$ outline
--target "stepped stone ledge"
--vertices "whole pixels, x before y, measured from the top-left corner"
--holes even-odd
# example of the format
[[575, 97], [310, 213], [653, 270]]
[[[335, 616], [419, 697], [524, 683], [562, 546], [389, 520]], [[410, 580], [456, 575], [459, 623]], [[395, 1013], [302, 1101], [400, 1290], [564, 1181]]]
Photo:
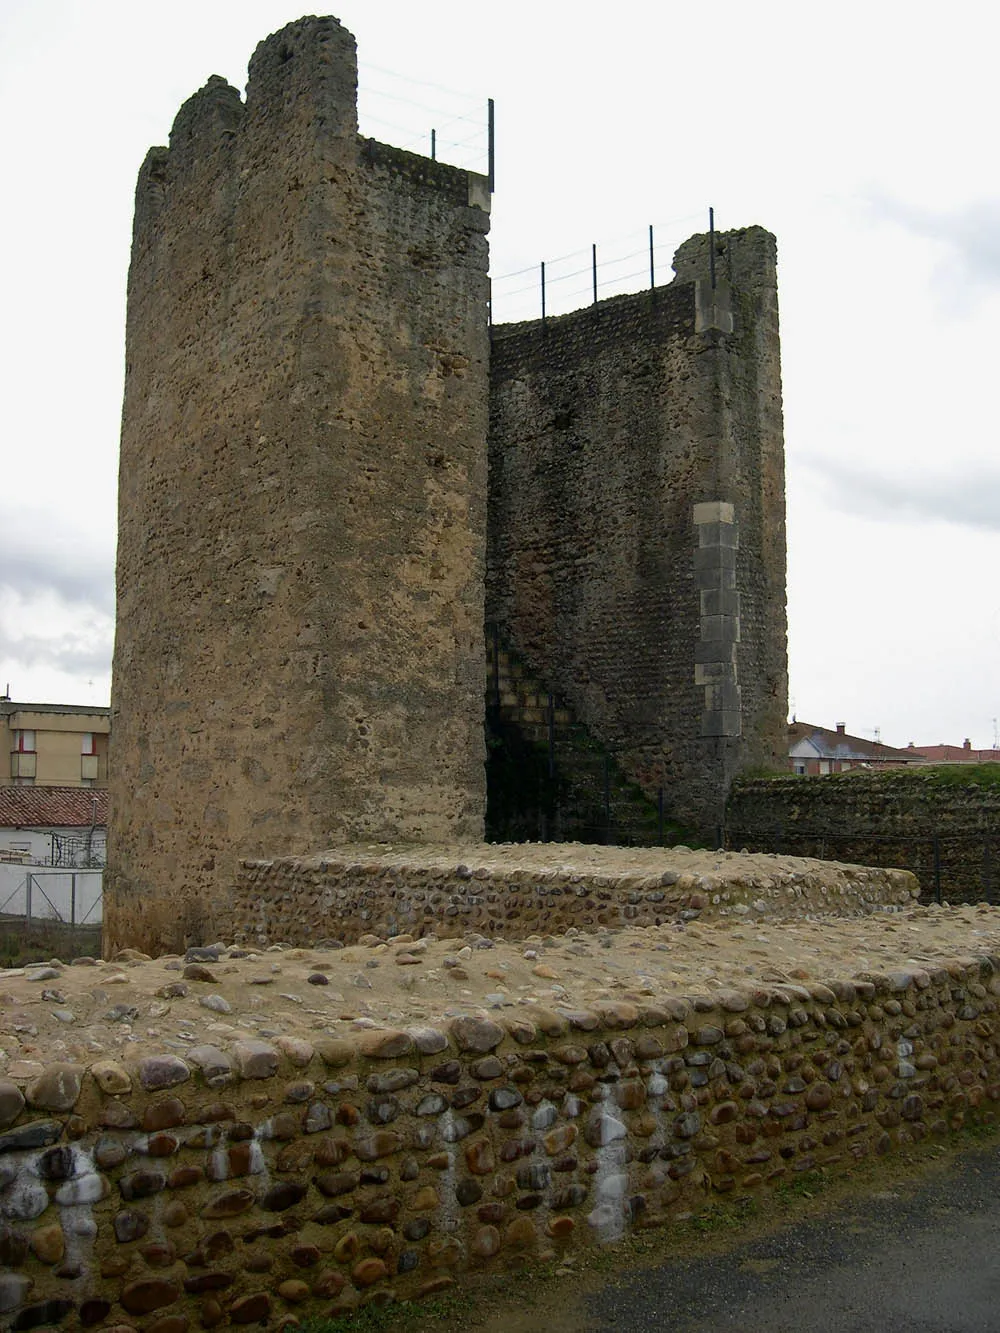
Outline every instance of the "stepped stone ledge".
[[[550, 846], [347, 849], [307, 859], [308, 866], [345, 867], [389, 895], [415, 870], [481, 898], [495, 881], [526, 902], [554, 888], [593, 922], [533, 930], [528, 912], [514, 913], [511, 936], [470, 926], [460, 932], [370, 930], [351, 938], [352, 918], [333, 909], [308, 945], [203, 936], [184, 952], [152, 958], [138, 949], [0, 972], [0, 1312], [3, 1328], [181, 1329], [247, 1323], [290, 1329], [305, 1319], [443, 1291], [468, 1272], [514, 1267], [616, 1242], [635, 1228], [670, 1227], [723, 1198], [759, 1198], [814, 1171], [833, 1177], [917, 1142], [995, 1120], [1000, 1098], [1000, 908], [917, 905], [911, 875], [776, 856]], [[625, 915], [661, 892], [672, 897], [659, 924]]]

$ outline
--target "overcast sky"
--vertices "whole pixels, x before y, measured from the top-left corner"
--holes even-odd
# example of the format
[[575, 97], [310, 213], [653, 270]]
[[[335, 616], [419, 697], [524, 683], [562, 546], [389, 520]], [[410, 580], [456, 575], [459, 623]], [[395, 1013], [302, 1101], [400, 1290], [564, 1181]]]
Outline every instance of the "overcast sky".
[[[604, 275], [641, 286], [646, 226], [656, 224], [658, 272], [666, 279], [675, 244], [705, 226], [710, 204], [720, 229], [761, 223], [778, 235], [788, 490], [791, 709], [802, 719], [890, 742], [993, 744], [1000, 703], [1000, 456], [995, 405], [1000, 294], [1000, 183], [997, 178], [996, 9], [984, 3], [734, 3], [473, 3], [343, 0], [337, 15], [358, 36], [363, 132], [423, 152], [437, 127], [442, 157], [481, 169], [486, 97], [496, 99], [498, 160], [491, 243], [497, 319], [535, 314], [534, 274], [507, 277], [547, 259], [558, 309], [586, 302], [588, 247], [597, 241]], [[178, 105], [215, 72], [242, 88], [254, 44], [300, 14], [300, 6], [260, 0], [127, 0], [0, 0], [0, 154], [5, 168], [0, 243], [4, 264], [0, 359], [5, 504], [0, 529], [0, 681], [20, 700], [106, 704], [110, 689], [117, 454], [123, 359], [124, 299], [135, 175], [149, 145], [165, 143]]]

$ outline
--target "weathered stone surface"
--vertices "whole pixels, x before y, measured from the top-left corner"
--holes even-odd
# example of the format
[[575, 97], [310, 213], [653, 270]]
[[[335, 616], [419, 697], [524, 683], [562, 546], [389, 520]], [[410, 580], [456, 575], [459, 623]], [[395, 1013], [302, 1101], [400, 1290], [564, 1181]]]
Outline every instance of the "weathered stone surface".
[[504, 1029], [492, 1020], [463, 1016], [454, 1020], [450, 1027], [451, 1034], [459, 1050], [486, 1053], [500, 1045], [505, 1035]]
[[177, 1127], [185, 1124], [187, 1117], [184, 1104], [178, 1097], [170, 1096], [148, 1104], [143, 1111], [142, 1120], [142, 1128], [147, 1131], [154, 1132]]
[[482, 1139], [467, 1143], [464, 1149], [464, 1156], [467, 1168], [474, 1175], [488, 1175], [495, 1170], [496, 1164], [493, 1147], [489, 1140]]
[[29, 1105], [39, 1109], [58, 1112], [70, 1111], [80, 1097], [84, 1070], [82, 1065], [64, 1062], [56, 1062], [46, 1066], [42, 1074], [27, 1086], [26, 1099]]
[[228, 1191], [215, 1197], [201, 1209], [200, 1215], [207, 1220], [227, 1218], [241, 1214], [254, 1205], [256, 1201], [256, 1195], [249, 1189], [237, 1189]]
[[591, 1113], [584, 1130], [584, 1138], [590, 1146], [596, 1148], [603, 1147], [626, 1137], [627, 1130], [624, 1124], [602, 1107], [598, 1107]]
[[177, 1055], [167, 1054], [145, 1056], [139, 1061], [138, 1070], [139, 1079], [142, 1087], [148, 1091], [153, 1091], [178, 1085], [188, 1080], [190, 1076], [190, 1070], [186, 1063]]
[[150, 1221], [147, 1214], [131, 1209], [126, 1209], [116, 1214], [113, 1220], [113, 1225], [116, 1238], [120, 1244], [130, 1243], [140, 1239], [146, 1235], [149, 1229]]
[[392, 1155], [400, 1150], [404, 1142], [403, 1136], [392, 1131], [378, 1131], [369, 1138], [356, 1142], [354, 1146], [355, 1155], [362, 1161], [373, 1161], [385, 1156]]
[[229, 1307], [229, 1317], [232, 1322], [238, 1324], [246, 1324], [264, 1322], [270, 1314], [271, 1302], [269, 1295], [265, 1292], [258, 1292], [240, 1298]]
[[327, 1066], [334, 1068], [340, 1068], [351, 1063], [357, 1055], [357, 1047], [353, 1042], [339, 1038], [317, 1037], [312, 1043], [316, 1052]]
[[234, 1044], [233, 1051], [236, 1066], [241, 1077], [245, 1079], [269, 1079], [277, 1073], [279, 1064], [279, 1052], [270, 1042], [254, 1039], [245, 1039]]
[[116, 1099], [109, 1099], [102, 1105], [97, 1122], [103, 1127], [115, 1129], [132, 1129], [138, 1125], [138, 1121], [133, 1111], [124, 1103]]
[[275, 1045], [295, 1068], [305, 1068], [312, 1060], [315, 1052], [313, 1044], [303, 1038], [287, 1035], [280, 1035], [275, 1040]]
[[285, 1181], [274, 1185], [263, 1194], [260, 1200], [260, 1207], [266, 1211], [278, 1212], [286, 1210], [302, 1200], [307, 1192], [307, 1186], [301, 1182]]
[[155, 1278], [153, 1279], [142, 1279], [127, 1284], [122, 1290], [119, 1297], [122, 1306], [129, 1314], [142, 1315], [171, 1304], [178, 1300], [181, 1294], [180, 1286], [166, 1279]]
[[358, 1262], [352, 1270], [352, 1277], [356, 1285], [363, 1288], [370, 1286], [387, 1276], [388, 1268], [384, 1261], [378, 1258], [371, 1257]]
[[116, 1095], [130, 1092], [132, 1085], [131, 1078], [125, 1069], [115, 1061], [108, 1059], [97, 1061], [91, 1065], [89, 1071], [96, 1081], [102, 1092], [111, 1095]]
[[6, 1192], [0, 1201], [0, 1211], [5, 1218], [17, 1221], [27, 1221], [41, 1216], [49, 1205], [49, 1197], [45, 1187], [28, 1179], [18, 1183], [17, 1189]]
[[108, 1179], [99, 1173], [85, 1172], [76, 1178], [66, 1181], [57, 1188], [54, 1198], [56, 1203], [63, 1207], [94, 1203], [108, 1196], [110, 1189]]
[[20, 1089], [16, 1084], [7, 1079], [0, 1078], [0, 1130], [5, 1129], [17, 1119], [25, 1105], [25, 1101]]
[[410, 1054], [415, 1048], [414, 1040], [408, 1032], [394, 1029], [369, 1029], [358, 1034], [357, 1043], [359, 1051], [369, 1059], [394, 1059]]
[[413, 1042], [415, 1048], [420, 1054], [427, 1055], [438, 1054], [448, 1048], [448, 1036], [438, 1028], [425, 1026], [408, 1027], [407, 1032]]
[[17, 1309], [24, 1301], [34, 1284], [32, 1279], [23, 1273], [11, 1272], [0, 1272], [0, 1312], [7, 1312]]

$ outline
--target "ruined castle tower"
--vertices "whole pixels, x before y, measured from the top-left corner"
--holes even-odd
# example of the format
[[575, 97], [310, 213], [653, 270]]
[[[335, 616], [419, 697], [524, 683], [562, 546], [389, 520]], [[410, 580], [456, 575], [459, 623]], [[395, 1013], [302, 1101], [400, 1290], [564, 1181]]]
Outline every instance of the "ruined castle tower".
[[754, 227], [722, 234], [694, 236], [677, 251], [673, 283], [553, 319], [493, 329], [491, 388], [487, 616], [538, 679], [567, 703], [592, 737], [653, 802], [662, 791], [667, 815], [711, 840], [722, 823], [730, 780], [739, 770], [785, 766], [787, 702], [784, 471], [775, 240], [765, 229]]
[[179, 110], [167, 148], [152, 148], [139, 174], [128, 297], [127, 363], [121, 446], [116, 639], [113, 684], [113, 783], [105, 925], [113, 941], [161, 919], [175, 924], [219, 899], [240, 855], [308, 851], [349, 839], [481, 838], [484, 803], [482, 639], [486, 494], [488, 194], [486, 179], [358, 137], [354, 38], [334, 19], [310, 17], [261, 42], [251, 61], [246, 98], [215, 76]]

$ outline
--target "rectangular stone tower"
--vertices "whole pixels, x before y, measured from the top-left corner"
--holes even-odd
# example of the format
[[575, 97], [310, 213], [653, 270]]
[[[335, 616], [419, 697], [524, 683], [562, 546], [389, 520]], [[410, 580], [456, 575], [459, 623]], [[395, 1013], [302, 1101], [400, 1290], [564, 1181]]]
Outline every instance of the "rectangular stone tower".
[[568, 703], [593, 736], [654, 802], [663, 789], [667, 814], [709, 839], [717, 833], [731, 776], [750, 767], [784, 765], [787, 698], [783, 436], [774, 237], [759, 227], [717, 235], [713, 267], [707, 235], [689, 239], [675, 257], [676, 278], [669, 286], [607, 301], [564, 317], [494, 328], [491, 361], [490, 470], [487, 615], [536, 676]]
[[243, 855], [314, 851], [341, 840], [480, 838], [483, 825], [483, 603], [486, 494], [488, 195], [486, 179], [358, 137], [354, 39], [334, 18], [296, 22], [262, 43], [251, 60], [246, 98], [215, 76], [179, 110], [167, 149], [152, 148], [139, 176], [128, 296], [127, 361], [121, 448], [109, 871], [105, 911], [106, 944], [176, 945], [182, 933], [197, 934]]

